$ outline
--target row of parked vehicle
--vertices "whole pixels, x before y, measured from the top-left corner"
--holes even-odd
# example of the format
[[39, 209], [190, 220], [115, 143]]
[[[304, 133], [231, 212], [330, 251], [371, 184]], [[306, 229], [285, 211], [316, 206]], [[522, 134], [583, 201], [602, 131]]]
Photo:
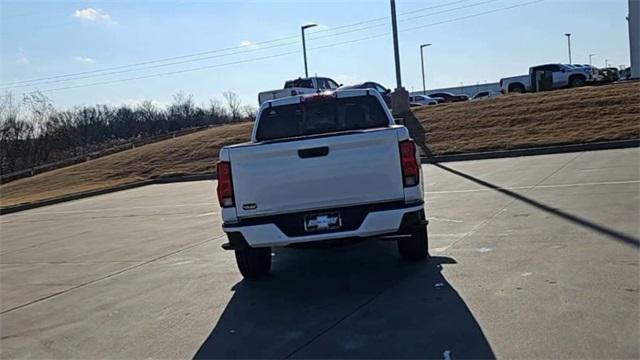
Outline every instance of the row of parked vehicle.
[[[339, 84], [332, 79], [324, 77], [312, 77], [308, 78], [300, 78], [286, 81], [283, 88], [279, 89], [260, 92], [258, 95], [259, 103], [284, 97], [302, 95], [321, 91], [325, 91], [357, 89], [372, 89], [380, 93], [388, 107], [391, 107], [391, 90], [376, 82], [371, 81], [350, 85]], [[472, 97], [462, 94], [455, 94], [448, 92], [433, 93], [428, 95], [414, 95], [410, 96], [409, 100], [412, 107], [423, 106], [428, 106], [446, 103], [458, 102], [492, 97], [498, 94], [492, 91], [481, 91]]]
[[[530, 67], [528, 74], [502, 78], [499, 82], [500, 92], [489, 90], [480, 91], [470, 97], [464, 94], [456, 94], [449, 92], [440, 92], [421, 95], [412, 95], [409, 100], [412, 107], [429, 106], [440, 104], [492, 98], [501, 94], [512, 93], [519, 93], [551, 90], [569, 87], [577, 87], [591, 84], [617, 81], [626, 77], [629, 70], [620, 71], [615, 68], [608, 68], [600, 69], [592, 65], [574, 64], [545, 64]], [[332, 91], [338, 89], [372, 89], [381, 94], [387, 106], [391, 107], [391, 90], [376, 82], [369, 81], [351, 85], [340, 84], [329, 77], [317, 77], [301, 78], [286, 81], [283, 88], [279, 89], [260, 92], [258, 96], [260, 105], [266, 101], [291, 96], [302, 95], [322, 91]]]
[[503, 78], [499, 82], [502, 93], [520, 93], [532, 91], [543, 91], [571, 87], [578, 87], [590, 84], [595, 84], [613, 82], [624, 79], [630, 76], [630, 68], [619, 71], [618, 69], [609, 67], [600, 69], [592, 65], [580, 64], [544, 64], [530, 67], [528, 74]]

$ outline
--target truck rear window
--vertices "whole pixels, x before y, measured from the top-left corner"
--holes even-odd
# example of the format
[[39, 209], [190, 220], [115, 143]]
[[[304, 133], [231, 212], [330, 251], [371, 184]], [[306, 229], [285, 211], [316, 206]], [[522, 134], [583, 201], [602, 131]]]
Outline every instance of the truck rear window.
[[389, 121], [379, 101], [374, 96], [359, 96], [315, 102], [310, 102], [272, 107], [264, 110], [259, 119], [256, 134], [256, 141], [272, 140], [344, 131], [376, 128], [389, 126]]

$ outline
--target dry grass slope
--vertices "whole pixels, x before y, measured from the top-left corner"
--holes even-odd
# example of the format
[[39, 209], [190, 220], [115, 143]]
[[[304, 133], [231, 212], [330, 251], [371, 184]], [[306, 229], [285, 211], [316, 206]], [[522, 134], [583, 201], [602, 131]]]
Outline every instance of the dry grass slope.
[[173, 175], [210, 173], [214, 170], [220, 148], [226, 145], [248, 141], [252, 123], [242, 123], [216, 127], [191, 134], [125, 151], [94, 160], [11, 182], [0, 186], [0, 205], [5, 206], [46, 199], [66, 194], [105, 188], [141, 180]]
[[[599, 87], [588, 87], [543, 93], [510, 95], [483, 101], [441, 105], [418, 110], [414, 114], [424, 131], [426, 146], [434, 155], [541, 145], [579, 143], [608, 140], [640, 138], [640, 82]], [[115, 154], [95, 160], [8, 183], [0, 186], [0, 205], [5, 206], [41, 200], [72, 193], [106, 188], [117, 185], [164, 176], [209, 173], [213, 171], [219, 150], [224, 145], [248, 141], [252, 123], [243, 123], [217, 127]]]
[[598, 141], [640, 138], [640, 82], [594, 87], [587, 87], [542, 93], [522, 94], [515, 94], [482, 101], [450, 104], [417, 110], [415, 114], [425, 131], [425, 144], [433, 154], [445, 154], [496, 149], [506, 149], [555, 144], [583, 143]]

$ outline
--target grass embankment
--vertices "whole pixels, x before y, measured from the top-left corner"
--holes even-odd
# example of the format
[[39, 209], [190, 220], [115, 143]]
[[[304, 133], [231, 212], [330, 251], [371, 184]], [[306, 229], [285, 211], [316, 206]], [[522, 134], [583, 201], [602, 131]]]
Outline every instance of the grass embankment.
[[[423, 136], [427, 148], [435, 155], [498, 149], [505, 149], [532, 146], [640, 138], [640, 82], [595, 87], [588, 87], [542, 93], [509, 95], [483, 101], [438, 105], [417, 110], [413, 113], [425, 132]], [[18, 180], [0, 186], [0, 205], [7, 206], [40, 200], [83, 191], [101, 189], [142, 180], [171, 175], [212, 173], [219, 150], [223, 146], [248, 140], [252, 123], [243, 123], [217, 127], [110, 155], [102, 158]]]
[[640, 81], [595, 87], [587, 87], [539, 93], [509, 95], [487, 100], [441, 105], [418, 110], [414, 114], [425, 130], [425, 143], [429, 150], [435, 155], [499, 149], [509, 149], [544, 145], [582, 143], [611, 140], [634, 139], [640, 138]]

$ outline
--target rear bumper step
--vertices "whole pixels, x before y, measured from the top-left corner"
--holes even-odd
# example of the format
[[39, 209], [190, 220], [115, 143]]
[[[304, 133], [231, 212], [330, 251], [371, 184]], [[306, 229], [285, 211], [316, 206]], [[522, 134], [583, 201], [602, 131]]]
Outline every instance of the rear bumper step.
[[286, 246], [292, 244], [357, 237], [361, 238], [370, 237], [387, 237], [409, 235], [418, 227], [427, 225], [422, 202], [406, 205], [398, 208], [388, 207], [383, 210], [368, 212], [359, 216], [355, 220], [346, 218], [342, 220], [351, 227], [333, 231], [317, 232], [302, 232], [296, 231], [296, 226], [288, 223], [289, 221], [302, 224], [302, 218], [296, 213], [289, 219], [282, 217], [276, 222], [259, 221], [253, 220], [250, 224], [244, 223], [222, 226], [230, 241], [222, 246], [224, 250], [239, 250], [247, 246], [254, 247]]

